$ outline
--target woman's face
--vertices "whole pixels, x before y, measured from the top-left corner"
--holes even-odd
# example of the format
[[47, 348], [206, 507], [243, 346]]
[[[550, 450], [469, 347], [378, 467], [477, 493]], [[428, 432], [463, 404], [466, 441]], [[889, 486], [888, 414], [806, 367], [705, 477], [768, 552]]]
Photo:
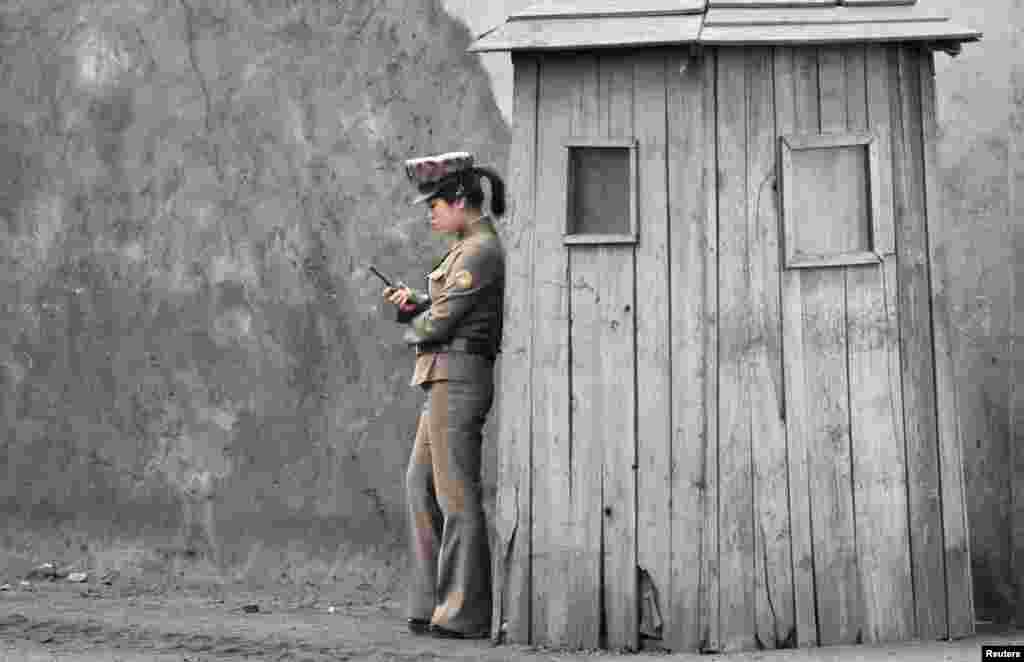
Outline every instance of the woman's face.
[[466, 218], [464, 204], [460, 205], [461, 200], [454, 204], [450, 204], [441, 198], [434, 198], [428, 202], [430, 209], [432, 230], [444, 234], [453, 234], [461, 232], [465, 227]]

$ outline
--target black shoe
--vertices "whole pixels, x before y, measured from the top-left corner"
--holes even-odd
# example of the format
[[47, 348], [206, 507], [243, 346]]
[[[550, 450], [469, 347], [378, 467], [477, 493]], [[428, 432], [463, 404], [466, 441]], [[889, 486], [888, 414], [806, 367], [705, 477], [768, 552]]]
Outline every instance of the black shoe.
[[436, 625], [430, 625], [430, 631], [433, 636], [438, 638], [455, 639], [484, 639], [489, 638], [490, 634], [489, 630], [484, 630], [474, 633], [464, 633], [456, 631]]
[[426, 634], [430, 632], [431, 626], [430, 621], [425, 619], [411, 618], [407, 619], [408, 630], [415, 634]]

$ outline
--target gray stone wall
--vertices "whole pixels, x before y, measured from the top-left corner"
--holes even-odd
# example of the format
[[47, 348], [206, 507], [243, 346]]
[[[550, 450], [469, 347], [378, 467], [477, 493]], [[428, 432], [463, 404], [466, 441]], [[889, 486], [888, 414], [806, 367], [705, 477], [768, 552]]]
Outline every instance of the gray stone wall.
[[0, 7], [0, 357], [0, 545], [8, 560], [87, 559], [96, 566], [179, 565], [225, 577], [328, 577], [355, 555], [386, 556], [404, 539], [403, 478], [421, 396], [408, 386], [412, 358], [365, 268], [370, 262], [412, 283], [446, 247], [430, 234], [424, 210], [410, 207], [403, 158], [465, 147], [504, 172], [510, 136], [476, 57], [465, 53], [471, 35], [433, 0], [267, 2], [263, 0], [19, 0]]

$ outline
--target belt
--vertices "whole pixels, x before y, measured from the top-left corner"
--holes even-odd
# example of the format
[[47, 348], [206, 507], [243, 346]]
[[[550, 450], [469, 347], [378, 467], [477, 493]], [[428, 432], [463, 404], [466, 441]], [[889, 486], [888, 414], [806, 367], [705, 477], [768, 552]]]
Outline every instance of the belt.
[[421, 343], [416, 345], [417, 355], [428, 353], [446, 353], [450, 351], [462, 352], [471, 354], [484, 355], [493, 358], [495, 354], [494, 349], [490, 342], [486, 341], [472, 340], [464, 338], [455, 338], [450, 341], [442, 343]]

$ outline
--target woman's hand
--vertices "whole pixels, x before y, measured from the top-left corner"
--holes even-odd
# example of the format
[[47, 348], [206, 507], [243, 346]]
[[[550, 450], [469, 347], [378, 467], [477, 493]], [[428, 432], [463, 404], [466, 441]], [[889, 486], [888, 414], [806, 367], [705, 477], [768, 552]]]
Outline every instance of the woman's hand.
[[407, 287], [393, 288], [395, 287], [386, 287], [383, 292], [383, 296], [391, 303], [397, 305], [402, 311], [409, 311], [415, 309], [415, 305], [408, 302], [411, 295], [411, 290]]

